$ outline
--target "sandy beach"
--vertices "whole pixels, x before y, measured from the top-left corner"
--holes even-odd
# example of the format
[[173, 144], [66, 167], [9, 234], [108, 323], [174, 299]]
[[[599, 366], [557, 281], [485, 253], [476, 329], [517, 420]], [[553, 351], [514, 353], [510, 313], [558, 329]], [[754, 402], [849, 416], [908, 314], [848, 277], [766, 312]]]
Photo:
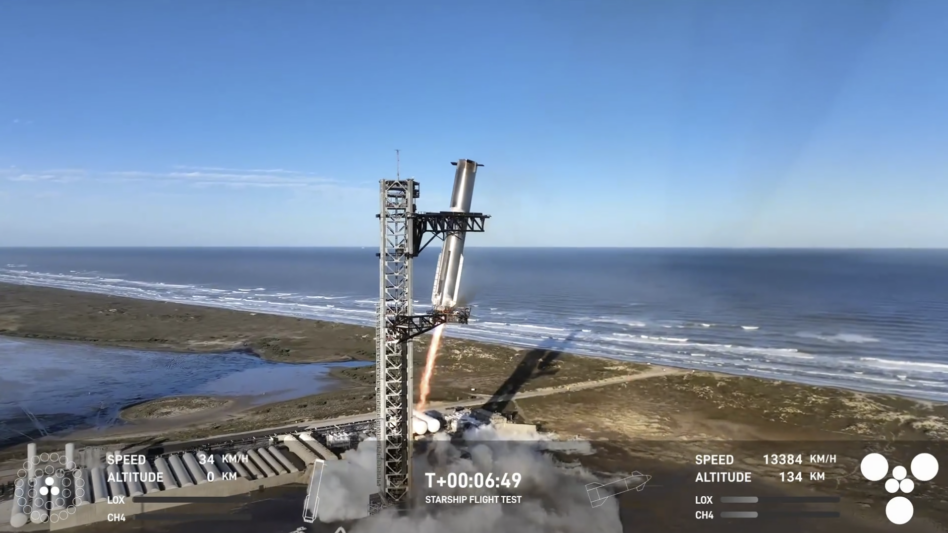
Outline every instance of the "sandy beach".
[[[667, 463], [688, 463], [694, 451], [709, 446], [749, 446], [764, 454], [769, 443], [782, 442], [789, 446], [808, 441], [810, 451], [838, 447], [854, 451], [837, 465], [835, 474], [849, 480], [857, 452], [874, 443], [911, 443], [940, 446], [948, 439], [948, 407], [921, 401], [784, 382], [652, 366], [539, 349], [529, 350], [450, 339], [446, 340], [433, 381], [432, 402], [482, 401], [493, 409], [516, 413], [515, 417], [561, 435], [604, 443], [614, 452], [595, 460], [605, 472], [636, 456], [658, 468]], [[0, 336], [192, 353], [197, 357], [213, 357], [216, 352], [243, 349], [271, 362], [300, 363], [354, 360], [371, 361], [375, 353], [371, 328], [163, 302], [140, 300], [28, 286], [0, 285]], [[122, 414], [127, 423], [114, 433], [87, 435], [90, 441], [137, 442], [151, 438], [176, 441], [371, 412], [374, 407], [374, 367], [334, 369], [341, 386], [331, 392], [252, 407], [241, 406], [241, 402], [209, 397], [160, 399], [131, 407]], [[948, 495], [942, 487], [929, 486], [921, 497], [927, 504], [919, 513], [943, 517], [948, 510]], [[417, 339], [413, 364], [417, 375], [422, 371], [428, 337]], [[852, 505], [866, 505], [886, 495], [858, 494]], [[764, 473], [775, 468], [759, 464], [750, 466]], [[8, 450], [0, 460], [17, 456], [14, 450]], [[40, 447], [58, 445], [48, 439]]]

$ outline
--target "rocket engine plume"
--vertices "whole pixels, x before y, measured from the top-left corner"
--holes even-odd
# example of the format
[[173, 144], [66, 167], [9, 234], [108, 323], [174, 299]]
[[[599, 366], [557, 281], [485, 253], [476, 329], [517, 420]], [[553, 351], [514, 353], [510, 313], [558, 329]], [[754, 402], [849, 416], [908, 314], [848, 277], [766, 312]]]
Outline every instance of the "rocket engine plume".
[[427, 400], [430, 393], [430, 384], [441, 341], [443, 329], [444, 325], [439, 325], [433, 330], [432, 337], [427, 356], [425, 367], [419, 387], [419, 400], [416, 406], [416, 410], [420, 411], [424, 411], [427, 405]]

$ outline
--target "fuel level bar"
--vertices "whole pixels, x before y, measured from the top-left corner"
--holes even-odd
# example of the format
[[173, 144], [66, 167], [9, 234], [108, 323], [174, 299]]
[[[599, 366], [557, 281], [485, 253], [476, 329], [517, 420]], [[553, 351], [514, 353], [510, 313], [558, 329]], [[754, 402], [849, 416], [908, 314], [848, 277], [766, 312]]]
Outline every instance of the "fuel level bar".
[[250, 499], [249, 495], [241, 495], [239, 496], [218, 497], [180, 496], [136, 496], [132, 498], [132, 503], [245, 503]]
[[801, 497], [779, 496], [766, 496], [762, 497], [754, 496], [722, 496], [719, 502], [727, 504], [744, 504], [767, 503], [836, 503], [840, 502], [840, 497], [836, 496], [807, 496]]
[[182, 522], [201, 521], [221, 522], [226, 521], [252, 521], [252, 514], [172, 514], [142, 513], [144, 514], [134, 515], [134, 520], [151, 521], [178, 521]]
[[791, 517], [808, 518], [839, 518], [840, 512], [818, 511], [797, 511], [777, 512], [765, 511], [761, 512], [753, 511], [724, 511], [720, 513], [720, 518], [737, 518], [741, 519], [754, 518], [787, 518]]

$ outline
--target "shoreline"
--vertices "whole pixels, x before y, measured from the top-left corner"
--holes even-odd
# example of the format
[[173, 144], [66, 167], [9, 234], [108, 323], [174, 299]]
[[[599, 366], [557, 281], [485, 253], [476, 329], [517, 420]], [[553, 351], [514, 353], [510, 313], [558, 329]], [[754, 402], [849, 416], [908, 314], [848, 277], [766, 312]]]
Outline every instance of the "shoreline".
[[[499, 346], [447, 337], [433, 375], [431, 403], [481, 405], [564, 438], [577, 438], [596, 443], [606, 456], [598, 453], [586, 460], [604, 473], [626, 471], [630, 465], [645, 465], [649, 468], [693, 468], [694, 453], [747, 449], [751, 457], [785, 447], [797, 454], [840, 450], [839, 478], [846, 503], [862, 510], [867, 502], [884, 506], [884, 492], [867, 494], [864, 484], [848, 477], [865, 443], [907, 446], [945, 446], [948, 441], [948, 406], [929, 401], [761, 378], [625, 362], [609, 358], [573, 355], [554, 350]], [[55, 340], [114, 347], [211, 355], [243, 346], [264, 360], [286, 363], [321, 363], [345, 360], [374, 361], [373, 329], [362, 326], [326, 323], [289, 317], [28, 286], [0, 284], [0, 335], [14, 339]], [[168, 397], [125, 408], [160, 411], [164, 406], [187, 414], [154, 419], [151, 424], [125, 424], [114, 432], [76, 432], [35, 439], [40, 452], [58, 450], [66, 439], [80, 445], [137, 445], [189, 441], [297, 425], [304, 422], [362, 416], [375, 410], [375, 365], [332, 369], [340, 387], [327, 392], [239, 409], [240, 401], [214, 406], [221, 398], [197, 399], [211, 407], [201, 410], [180, 397]], [[919, 515], [948, 524], [948, 491], [941, 483], [928, 483], [925, 494], [916, 494]], [[15, 467], [24, 454], [21, 443], [0, 448], [0, 472]], [[423, 371], [430, 336], [416, 338], [413, 363], [416, 377]], [[754, 463], [746, 467], [760, 475], [774, 477], [774, 468]], [[795, 491], [821, 491], [819, 482], [804, 482]]]
[[[374, 330], [369, 327], [218, 308], [41, 287], [0, 283], [0, 337], [205, 355], [227, 352], [246, 352], [267, 361], [283, 363], [321, 363], [374, 360]], [[853, 405], [866, 401], [903, 411], [948, 414], [948, 405], [929, 400], [763, 378], [629, 362], [602, 356], [575, 355], [555, 350], [518, 348], [448, 337], [444, 342], [432, 386], [431, 402], [457, 401], [507, 392], [524, 392], [544, 388], [567, 387], [573, 383], [601, 381], [667, 367], [670, 376], [638, 381], [637, 389], [656, 381], [678, 380], [672, 386], [696, 397], [695, 411], [704, 411], [705, 380], [720, 388], [725, 384], [737, 384], [737, 395], [749, 390], [759, 397], [810, 394], [825, 398], [848, 398], [826, 402]], [[338, 369], [331, 371], [340, 384], [331, 391], [284, 401], [260, 404], [227, 415], [253, 419], [270, 418], [291, 423], [332, 413], [324, 407], [338, 401], [345, 414], [355, 414], [374, 405], [374, 366]], [[417, 375], [422, 372], [429, 335], [415, 339], [414, 367]], [[799, 407], [787, 406], [788, 410], [805, 414]], [[604, 390], [629, 385], [603, 385]], [[175, 397], [163, 397], [151, 401], [168, 401]], [[563, 396], [577, 396], [565, 389]], [[321, 407], [317, 409], [308, 406], [310, 401]], [[275, 409], [275, 416], [263, 417]]]
[[[163, 352], [200, 354], [245, 353], [268, 361], [293, 364], [375, 361], [374, 327], [355, 324], [302, 318], [289, 315], [273, 314], [232, 309], [194, 302], [182, 303], [166, 300], [156, 300], [126, 296], [113, 296], [102, 292], [82, 291], [34, 285], [23, 285], [0, 282], [0, 337], [27, 339], [65, 343], [77, 343]], [[85, 295], [122, 302], [126, 301], [158, 304], [175, 308], [210, 310], [231, 314], [266, 317], [318, 324], [321, 329], [336, 329], [362, 332], [361, 339], [369, 338], [369, 343], [361, 343], [355, 352], [333, 356], [321, 356], [317, 359], [296, 360], [290, 357], [291, 348], [284, 348], [265, 339], [252, 340], [244, 339], [231, 343], [221, 340], [194, 341], [187, 343], [157, 337], [133, 341], [113, 340], [85, 337], [80, 334], [56, 334], [27, 332], [23, 333], [4, 327], [3, 304], [3, 292], [12, 287], [21, 289]], [[601, 359], [622, 364], [671, 368], [732, 377], [767, 380], [779, 383], [786, 382], [803, 386], [832, 389], [853, 393], [901, 398], [925, 405], [948, 405], [948, 402], [903, 393], [879, 391], [870, 388], [850, 387], [813, 381], [753, 375], [667, 364], [655, 364], [648, 362], [630, 361], [606, 355], [596, 355], [573, 353], [565, 350], [561, 353], [574, 357]], [[445, 336], [459, 342], [525, 351], [537, 348], [509, 345]], [[427, 333], [416, 339], [415, 345], [419, 347], [420, 340], [429, 338]], [[117, 307], [108, 309], [120, 313], [124, 310]]]

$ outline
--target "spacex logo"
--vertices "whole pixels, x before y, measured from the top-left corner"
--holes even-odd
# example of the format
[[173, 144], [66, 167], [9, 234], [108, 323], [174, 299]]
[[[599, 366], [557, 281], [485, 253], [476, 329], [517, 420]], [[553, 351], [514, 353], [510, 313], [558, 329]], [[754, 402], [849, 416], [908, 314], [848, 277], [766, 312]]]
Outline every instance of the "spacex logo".
[[[870, 453], [863, 458], [860, 465], [862, 475], [869, 481], [880, 481], [889, 474], [889, 467], [888, 460], [882, 455], [878, 453]], [[908, 523], [914, 515], [914, 508], [910, 500], [904, 496], [899, 495], [890, 499], [886, 506], [886, 515], [890, 522], [897, 525]], [[922, 453], [915, 456], [911, 462], [911, 473], [915, 480], [923, 482], [929, 481], [937, 475], [939, 467], [938, 462], [934, 456], [928, 453]], [[904, 466], [898, 465], [891, 470], [892, 477], [887, 479], [884, 486], [888, 493], [893, 494], [900, 492], [908, 495], [914, 490], [915, 482], [907, 476], [907, 471]]]

